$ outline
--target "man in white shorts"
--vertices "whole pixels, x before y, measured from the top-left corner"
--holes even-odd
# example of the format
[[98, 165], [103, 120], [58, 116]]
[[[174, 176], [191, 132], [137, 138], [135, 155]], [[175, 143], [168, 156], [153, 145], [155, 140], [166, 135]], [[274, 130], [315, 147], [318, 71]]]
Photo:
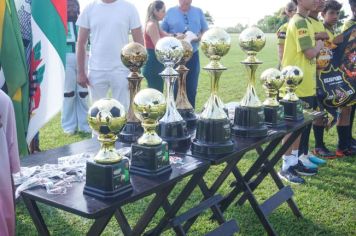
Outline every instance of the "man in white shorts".
[[[137, 10], [134, 5], [124, 0], [95, 0], [88, 4], [79, 16], [76, 24], [79, 26], [79, 33], [77, 47], [77, 58], [78, 72], [77, 81], [81, 86], [89, 88], [92, 103], [107, 96], [108, 91], [111, 87], [112, 97], [118, 100], [127, 110], [129, 106], [129, 93], [127, 77], [129, 72], [127, 68], [122, 64], [120, 56], [121, 50], [129, 41], [129, 32], [131, 31], [132, 37], [135, 42], [143, 44], [143, 38], [140, 19]], [[90, 49], [88, 67], [88, 76], [85, 71], [85, 53], [86, 47], [89, 37], [90, 34]]]

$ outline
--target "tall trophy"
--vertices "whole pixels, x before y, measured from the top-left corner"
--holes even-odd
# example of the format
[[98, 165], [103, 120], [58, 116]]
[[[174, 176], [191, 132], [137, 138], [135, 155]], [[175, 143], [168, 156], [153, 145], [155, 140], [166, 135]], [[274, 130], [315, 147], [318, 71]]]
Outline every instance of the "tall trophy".
[[228, 53], [231, 45], [231, 40], [229, 34], [221, 28], [211, 28], [203, 34], [201, 42], [201, 48], [204, 53], [210, 60], [209, 64], [202, 69], [206, 70], [210, 74], [211, 82], [211, 93], [202, 113], [198, 118], [197, 125], [196, 136], [192, 143], [191, 150], [194, 155], [205, 156], [218, 157], [224, 154], [233, 152], [234, 143], [231, 139], [230, 121], [224, 109], [224, 105], [218, 95], [219, 82], [222, 72], [228, 69], [220, 63], [220, 59]]
[[156, 128], [158, 124], [158, 120], [165, 114], [166, 106], [166, 102], [163, 94], [155, 89], [144, 89], [137, 93], [133, 101], [133, 105], [134, 113], [141, 122], [144, 129], [143, 135], [139, 138], [135, 144], [132, 144], [131, 159], [131, 165], [130, 172], [140, 175], [153, 177], [161, 175], [171, 171], [169, 159], [168, 145], [157, 135]]
[[188, 149], [191, 141], [191, 137], [188, 133], [186, 123], [182, 117], [177, 110], [174, 98], [174, 86], [175, 82], [179, 75], [174, 69], [175, 64], [179, 62], [183, 56], [183, 47], [180, 41], [173, 37], [164, 37], [158, 41], [155, 48], [155, 52], [158, 60], [166, 67], [160, 74], [164, 80], [166, 84], [166, 99], [167, 103], [166, 112], [162, 119], [159, 122], [159, 133], [163, 140], [168, 143], [169, 149], [176, 150], [184, 150]]
[[304, 118], [303, 113], [303, 108], [302, 104], [300, 100], [295, 93], [296, 90], [298, 85], [302, 82], [303, 78], [303, 73], [301, 69], [296, 66], [287, 66], [281, 72], [285, 80], [286, 94], [280, 101], [280, 102], [284, 107], [285, 120], [297, 121], [301, 120]]
[[101, 144], [101, 148], [92, 161], [87, 161], [86, 176], [86, 183], [84, 189], [85, 194], [102, 199], [112, 199], [129, 193], [132, 191], [132, 187], [130, 183], [129, 166], [129, 161], [118, 154], [115, 148], [115, 142], [117, 138], [116, 134], [119, 132], [126, 122], [126, 113], [123, 106], [117, 101], [113, 99], [101, 99], [93, 104], [88, 113], [88, 122], [91, 128], [98, 136], [98, 140]]
[[123, 47], [121, 54], [121, 59], [123, 63], [130, 71], [130, 73], [127, 78], [129, 83], [130, 97], [130, 104], [127, 116], [127, 122], [126, 124], [120, 133], [119, 138], [120, 141], [126, 143], [131, 143], [136, 142], [138, 138], [142, 135], [143, 129], [139, 121], [134, 114], [132, 106], [133, 99], [136, 94], [140, 89], [140, 84], [143, 77], [139, 72], [140, 68], [143, 66], [147, 59], [147, 53], [145, 49], [142, 45], [138, 43], [132, 42]]
[[186, 78], [189, 71], [189, 70], [185, 65], [190, 59], [192, 57], [193, 53], [193, 49], [190, 43], [184, 40], [181, 40], [181, 41], [183, 48], [183, 56], [181, 60], [179, 61], [178, 66], [175, 70], [179, 73], [178, 86], [178, 91], [176, 99], [176, 103], [177, 109], [180, 114], [186, 122], [187, 126], [188, 129], [191, 130], [195, 129], [196, 125], [197, 116], [196, 115], [193, 107], [190, 103], [187, 96], [186, 85]]
[[241, 62], [246, 68], [249, 80], [247, 90], [242, 100], [235, 110], [234, 124], [232, 128], [233, 134], [242, 137], [262, 137], [267, 135], [267, 127], [264, 122], [264, 110], [262, 104], [259, 99], [256, 92], [255, 87], [256, 76], [255, 75], [257, 68], [262, 62], [257, 59], [256, 55], [265, 45], [266, 40], [263, 32], [258, 27], [251, 27], [244, 30], [239, 37], [239, 44], [243, 51], [247, 52], [247, 59]]
[[267, 99], [263, 102], [264, 108], [265, 121], [266, 125], [273, 128], [278, 127], [282, 127], [285, 125], [284, 116], [284, 106], [280, 105], [277, 99], [278, 91], [282, 86], [284, 82], [284, 79], [280, 71], [274, 68], [271, 68], [264, 71], [260, 77], [267, 95]]

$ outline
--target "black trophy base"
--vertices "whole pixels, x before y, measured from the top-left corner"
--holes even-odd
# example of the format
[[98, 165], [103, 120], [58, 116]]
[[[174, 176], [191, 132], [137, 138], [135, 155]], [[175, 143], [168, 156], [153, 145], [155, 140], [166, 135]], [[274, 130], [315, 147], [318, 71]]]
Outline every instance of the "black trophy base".
[[182, 117], [186, 122], [186, 125], [188, 130], [194, 130], [196, 127], [197, 117], [194, 111], [194, 109], [178, 109], [178, 111]]
[[167, 141], [170, 150], [183, 151], [189, 149], [191, 141], [191, 137], [188, 132], [187, 128], [186, 123], [183, 119], [182, 121], [169, 123], [161, 122], [159, 124], [159, 135], [166, 143]]
[[139, 137], [142, 136], [143, 132], [143, 129], [140, 123], [138, 122], [127, 122], [121, 131], [119, 135], [119, 138], [120, 142], [127, 143], [131, 143], [136, 142]]
[[166, 174], [171, 172], [171, 168], [169, 160], [169, 156], [168, 145], [166, 142], [162, 142], [162, 144], [153, 146], [147, 146], [136, 144], [132, 144], [131, 158], [131, 162], [130, 173], [150, 177], [155, 177]]
[[242, 137], [251, 138], [262, 137], [267, 136], [268, 127], [266, 125], [264, 119], [264, 112], [263, 107], [250, 107], [236, 106], [235, 111], [234, 124], [232, 128], [232, 132], [235, 136]]
[[107, 164], [107, 165], [96, 163], [93, 161], [88, 161], [86, 171], [86, 183], [84, 189], [84, 194], [100, 199], [116, 199], [122, 197], [128, 196], [132, 191], [132, 187], [130, 183], [129, 168], [128, 169], [129, 163], [127, 159], [122, 159], [119, 163], [111, 164]]
[[282, 99], [282, 100], [279, 101], [282, 106], [283, 104], [284, 110], [284, 115], [286, 120], [295, 121], [299, 121], [304, 119], [303, 110], [302, 104], [300, 100], [296, 101], [290, 101]]
[[192, 154], [202, 156], [214, 157], [218, 157], [225, 154], [232, 153], [234, 149], [234, 144], [231, 138], [230, 121], [227, 119], [214, 120], [212, 119], [199, 119], [197, 122], [197, 126], [196, 137], [193, 141], [191, 147]]
[[285, 126], [284, 111], [284, 107], [280, 105], [278, 106], [264, 106], [264, 110], [265, 120], [266, 125], [271, 128], [281, 128]]

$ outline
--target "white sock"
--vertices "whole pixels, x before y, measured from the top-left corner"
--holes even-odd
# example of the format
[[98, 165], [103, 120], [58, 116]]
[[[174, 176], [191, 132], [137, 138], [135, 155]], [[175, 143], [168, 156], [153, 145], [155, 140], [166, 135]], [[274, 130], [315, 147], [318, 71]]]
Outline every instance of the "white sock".
[[299, 155], [299, 151], [297, 150], [293, 150], [292, 149], [291, 154], [297, 157], [299, 156], [298, 153]]
[[283, 157], [282, 170], [284, 171], [288, 170], [288, 168], [292, 166], [297, 165], [298, 161], [298, 157], [294, 155], [283, 155], [282, 159]]

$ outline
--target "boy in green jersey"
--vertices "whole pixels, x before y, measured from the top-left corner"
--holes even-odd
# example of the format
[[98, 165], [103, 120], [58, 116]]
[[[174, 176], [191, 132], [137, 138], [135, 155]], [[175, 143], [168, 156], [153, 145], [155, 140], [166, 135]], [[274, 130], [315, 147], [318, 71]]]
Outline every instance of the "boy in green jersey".
[[[286, 36], [283, 59], [282, 60], [282, 66], [285, 67], [289, 65], [294, 65], [299, 67], [304, 73], [304, 78], [302, 83], [297, 88], [296, 93], [300, 98], [315, 97], [316, 89], [316, 82], [315, 78], [316, 74], [316, 63], [315, 59], [323, 46], [323, 42], [320, 40], [315, 41], [314, 31], [308, 18], [308, 15], [310, 11], [315, 9], [315, 0], [292, 0], [297, 6], [297, 12], [289, 22]], [[278, 173], [280, 177], [290, 182], [299, 184], [305, 182], [303, 178], [298, 175], [313, 175], [317, 173], [317, 169], [306, 168], [298, 159], [298, 150], [300, 141], [299, 137], [291, 146], [287, 152], [283, 156], [282, 170]]]

